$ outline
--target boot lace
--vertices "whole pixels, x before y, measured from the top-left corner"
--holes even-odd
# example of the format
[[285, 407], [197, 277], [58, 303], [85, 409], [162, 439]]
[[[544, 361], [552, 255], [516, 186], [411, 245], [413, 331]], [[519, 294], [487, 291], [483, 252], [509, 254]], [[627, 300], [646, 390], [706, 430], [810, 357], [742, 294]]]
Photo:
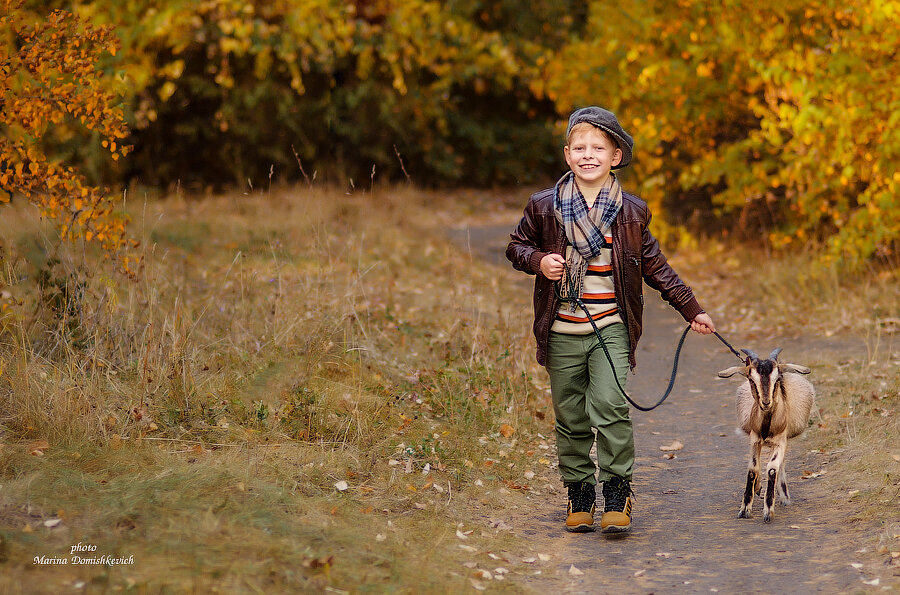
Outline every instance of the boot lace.
[[605, 503], [605, 512], [613, 511], [620, 512], [624, 511], [628, 497], [634, 494], [629, 481], [617, 477], [613, 477], [608, 481], [604, 483], [603, 492]]
[[573, 484], [568, 484], [568, 497], [572, 504], [572, 512], [591, 512], [591, 508], [595, 504], [596, 498], [596, 493], [593, 485], [585, 482]]

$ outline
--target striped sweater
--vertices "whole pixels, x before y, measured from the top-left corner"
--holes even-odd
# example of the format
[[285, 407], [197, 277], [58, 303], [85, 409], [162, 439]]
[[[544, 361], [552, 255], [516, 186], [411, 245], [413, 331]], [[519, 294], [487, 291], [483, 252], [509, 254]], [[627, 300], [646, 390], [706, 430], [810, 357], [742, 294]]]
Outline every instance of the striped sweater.
[[[599, 255], [588, 262], [588, 267], [584, 281], [582, 299], [599, 329], [622, 320], [618, 312], [615, 296], [611, 264], [612, 246], [612, 236], [605, 236], [605, 243]], [[594, 332], [580, 305], [572, 313], [570, 303], [561, 303], [550, 331], [565, 334], [588, 334]], [[573, 247], [569, 246], [566, 255], [567, 259]]]

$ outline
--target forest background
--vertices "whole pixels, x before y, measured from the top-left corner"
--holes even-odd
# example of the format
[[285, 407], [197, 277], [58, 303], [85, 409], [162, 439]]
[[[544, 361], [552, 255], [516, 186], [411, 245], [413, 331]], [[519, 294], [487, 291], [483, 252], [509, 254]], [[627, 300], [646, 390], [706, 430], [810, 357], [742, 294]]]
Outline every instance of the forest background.
[[[895, 253], [900, 232], [900, 116], [897, 2], [881, 1], [858, 4], [823, 0], [787, 4], [779, 2], [641, 2], [627, 8], [592, 2], [534, 2], [526, 12], [509, 0], [424, 2], [306, 0], [302, 2], [168, 1], [31, 2], [17, 25], [3, 30], [5, 51], [16, 49], [16, 30], [60, 7], [95, 25], [113, 24], [122, 48], [113, 55], [82, 36], [103, 77], [101, 88], [119, 98], [130, 133], [119, 130], [101, 147], [102, 130], [84, 128], [84, 116], [99, 105], [54, 119], [36, 115], [61, 97], [62, 86], [34, 84], [35, 73], [20, 65], [4, 71], [4, 100], [28, 86], [41, 96], [22, 112], [4, 109], [5, 144], [37, 141], [44, 154], [80, 167], [92, 183], [195, 189], [256, 186], [302, 179], [353, 185], [409, 179], [425, 187], [531, 185], [558, 178], [564, 117], [575, 107], [599, 103], [615, 112], [637, 141], [628, 183], [669, 224], [698, 235], [738, 234], [742, 239], [778, 248], [825, 242], [823, 255], [855, 265]], [[4, 153], [6, 169], [30, 165], [26, 153]], [[17, 190], [13, 175], [0, 179], [7, 194]], [[134, 151], [114, 162], [116, 143]]]
[[[787, 336], [843, 339], [840, 361], [804, 359], [819, 372], [820, 416], [809, 432], [813, 451], [839, 455], [818, 505], [856, 523], [881, 521], [874, 531], [846, 539], [872, 558], [859, 563], [893, 581], [900, 558], [900, 520], [896, 516], [899, 365], [891, 339], [900, 328], [900, 60], [900, 1], [648, 1], [621, 5], [598, 2], [482, 0], [62, 1], [0, 0], [0, 565], [0, 588], [19, 593], [36, 582], [48, 593], [71, 587], [245, 592], [360, 588], [371, 583], [406, 592], [460, 590], [495, 580], [469, 558], [501, 551], [510, 589], [549, 590], [531, 571], [551, 558], [490, 513], [559, 502], [552, 452], [552, 410], [545, 375], [534, 361], [528, 291], [508, 292], [517, 280], [446, 238], [449, 229], [465, 224], [512, 226], [530, 192], [559, 178], [566, 117], [576, 107], [599, 104], [612, 110], [636, 140], [634, 163], [622, 173], [625, 186], [649, 202], [654, 232], [715, 317], [739, 328], [742, 338], [768, 344]], [[79, 541], [140, 560], [134, 567], [35, 567], [33, 555], [63, 555]]]

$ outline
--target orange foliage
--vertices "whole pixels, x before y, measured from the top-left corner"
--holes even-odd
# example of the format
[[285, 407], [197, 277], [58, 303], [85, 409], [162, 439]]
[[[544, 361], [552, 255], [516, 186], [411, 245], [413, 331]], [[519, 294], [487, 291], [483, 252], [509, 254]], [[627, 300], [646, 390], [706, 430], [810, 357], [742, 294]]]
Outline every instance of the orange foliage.
[[74, 169], [49, 159], [41, 143], [52, 127], [75, 123], [99, 135], [114, 161], [127, 154], [130, 149], [121, 142], [128, 134], [118, 95], [107, 88], [108, 81], [98, 72], [97, 61], [103, 53], [117, 53], [119, 43], [110, 26], [91, 26], [69, 12], [57, 10], [40, 22], [29, 22], [22, 1], [5, 0], [0, 7], [0, 30], [7, 34], [0, 44], [0, 130], [0, 190], [0, 202], [8, 202], [14, 195], [22, 195], [39, 209], [42, 216], [57, 222], [60, 235], [65, 240], [81, 239], [100, 245], [107, 255], [116, 254], [127, 272], [133, 261], [119, 250], [132, 243], [126, 235], [126, 218], [115, 210], [115, 204], [108, 192], [87, 183], [83, 175]]

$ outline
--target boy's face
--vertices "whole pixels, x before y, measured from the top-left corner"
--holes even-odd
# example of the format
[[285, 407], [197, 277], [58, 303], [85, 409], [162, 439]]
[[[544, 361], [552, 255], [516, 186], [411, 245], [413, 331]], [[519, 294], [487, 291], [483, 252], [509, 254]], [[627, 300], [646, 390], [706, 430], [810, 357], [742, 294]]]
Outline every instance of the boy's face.
[[564, 149], [565, 159], [575, 176], [577, 182], [588, 187], [593, 187], [603, 184], [606, 180], [612, 167], [621, 162], [622, 152], [599, 128], [591, 128], [574, 132], [569, 143]]

